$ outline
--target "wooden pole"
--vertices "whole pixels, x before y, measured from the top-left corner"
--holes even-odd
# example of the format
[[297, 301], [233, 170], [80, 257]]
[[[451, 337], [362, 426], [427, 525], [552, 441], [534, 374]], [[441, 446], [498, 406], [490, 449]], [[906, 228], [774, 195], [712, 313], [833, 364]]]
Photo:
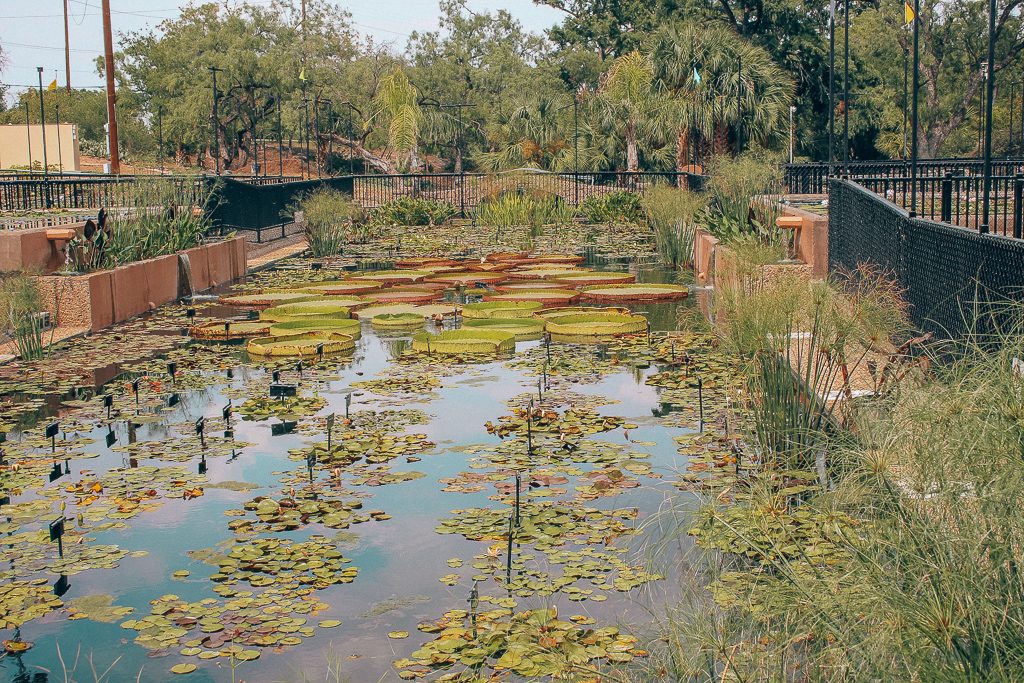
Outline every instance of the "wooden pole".
[[102, 11], [105, 59], [105, 69], [107, 100], [108, 130], [110, 153], [110, 169], [112, 174], [119, 175], [120, 171], [119, 149], [117, 127], [116, 111], [115, 72], [113, 46], [110, 13], [110, 0], [102, 0]]
[[68, 12], [68, 0], [63, 0], [63, 12], [64, 26], [65, 48], [66, 78], [66, 89], [69, 94], [71, 91], [71, 79], [70, 58], [69, 35]]

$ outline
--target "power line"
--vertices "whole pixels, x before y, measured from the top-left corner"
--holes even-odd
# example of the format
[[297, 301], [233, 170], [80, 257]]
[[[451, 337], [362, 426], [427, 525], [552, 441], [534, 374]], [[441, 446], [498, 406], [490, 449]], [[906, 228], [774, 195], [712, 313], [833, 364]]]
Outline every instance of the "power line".
[[[6, 45], [33, 49], [54, 50], [62, 52], [64, 51], [64, 47], [59, 47], [39, 45], [27, 44], [10, 41], [3, 41], [2, 45]], [[95, 49], [71, 48], [71, 51], [92, 54], [96, 54], [104, 51], [101, 49]]]

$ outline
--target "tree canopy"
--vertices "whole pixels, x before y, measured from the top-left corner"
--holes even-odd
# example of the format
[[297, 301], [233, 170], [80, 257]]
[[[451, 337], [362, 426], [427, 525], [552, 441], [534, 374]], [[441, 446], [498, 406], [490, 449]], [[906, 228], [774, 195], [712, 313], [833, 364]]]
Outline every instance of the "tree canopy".
[[[562, 13], [562, 20], [542, 34], [530, 33], [509, 11], [474, 12], [459, 0], [438, 0], [438, 30], [413, 33], [402, 48], [378, 44], [358, 32], [347, 13], [330, 0], [307, 0], [305, 20], [291, 2], [272, 0], [254, 4], [197, 3], [154, 28], [118, 36], [118, 102], [123, 151], [131, 158], [157, 154], [157, 122], [161, 123], [166, 152], [186, 164], [247, 170], [258, 158], [258, 141], [281, 138], [290, 151], [330, 170], [355, 165], [362, 171], [498, 169], [530, 167], [554, 170], [681, 169], [715, 155], [752, 147], [781, 151], [789, 145], [790, 107], [795, 106], [797, 156], [821, 159], [827, 156], [830, 6], [787, 0], [533, 0]], [[904, 24], [902, 0], [850, 5], [850, 74], [843, 84], [843, 3], [836, 4], [836, 112], [849, 114], [852, 158], [902, 157], [906, 152], [906, 77], [910, 32]], [[921, 0], [921, 156], [977, 155], [985, 72], [986, 1]], [[997, 11], [995, 152], [1020, 151], [1024, 127], [1024, 102], [1009, 85], [1022, 79], [1019, 57], [1024, 45], [1020, 0], [1000, 0]], [[102, 146], [105, 115], [102, 92], [45, 92], [47, 109], [60, 105], [63, 119], [77, 123], [86, 145]], [[27, 91], [0, 118], [14, 123], [24, 120], [23, 101], [39, 96]]]

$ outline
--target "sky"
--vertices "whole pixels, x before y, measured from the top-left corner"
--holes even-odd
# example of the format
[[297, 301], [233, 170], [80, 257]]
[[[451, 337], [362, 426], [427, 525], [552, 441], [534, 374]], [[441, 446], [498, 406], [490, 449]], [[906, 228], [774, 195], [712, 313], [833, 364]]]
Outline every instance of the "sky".
[[[8, 97], [38, 83], [37, 67], [43, 66], [44, 87], [56, 78], [61, 86], [64, 82], [63, 0], [0, 0], [0, 41], [8, 61], [0, 74], [0, 81], [11, 85]], [[393, 44], [399, 51], [404, 49], [410, 32], [437, 29], [438, 4], [436, 0], [347, 0], [334, 3], [350, 11], [357, 29], [381, 42]], [[71, 78], [73, 87], [101, 86], [102, 82], [95, 69], [95, 58], [103, 53], [102, 23], [100, 13], [101, 0], [68, 0], [71, 53]], [[174, 0], [110, 0], [115, 46], [117, 50], [118, 34], [156, 26], [162, 19], [177, 17], [181, 3]], [[539, 32], [561, 20], [562, 14], [548, 7], [538, 7], [530, 0], [467, 0], [466, 5], [471, 11], [482, 12], [505, 8], [529, 30]], [[249, 0], [254, 4], [268, 4], [266, 0]], [[233, 5], [238, 0], [227, 0]]]

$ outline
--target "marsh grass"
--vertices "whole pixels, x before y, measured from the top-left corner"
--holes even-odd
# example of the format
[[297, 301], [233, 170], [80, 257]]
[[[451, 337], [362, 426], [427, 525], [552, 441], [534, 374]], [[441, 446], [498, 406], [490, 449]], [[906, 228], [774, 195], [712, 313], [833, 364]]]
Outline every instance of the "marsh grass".
[[38, 360], [44, 356], [44, 331], [42, 321], [38, 314], [42, 309], [42, 301], [36, 286], [30, 277], [22, 274], [3, 277], [0, 281], [0, 311], [4, 328], [14, 341], [20, 356], [25, 360]]
[[[1024, 484], [1024, 306], [1018, 303], [999, 330], [923, 348], [930, 363], [900, 377], [884, 394], [848, 401], [840, 431], [822, 443], [832, 464], [829, 484], [788, 496], [765, 468], [701, 496], [696, 518], [732, 543], [759, 549], [751, 555], [696, 548], [685, 557], [683, 582], [694, 587], [662, 615], [662, 645], [635, 680], [753, 681], [1024, 681], [1024, 518], [1019, 514]], [[805, 303], [819, 320], [819, 347], [834, 352], [835, 342], [887, 326], [890, 291], [854, 281], [844, 295], [854, 302], [830, 314], [827, 297], [813, 291]], [[734, 322], [733, 344], [756, 336], [762, 330], [785, 332], [786, 326]], [[667, 546], [688, 524], [663, 523]], [[760, 352], [763, 347], [752, 344], [736, 347]], [[826, 555], [816, 552], [823, 545], [836, 550]], [[778, 319], [801, 319], [795, 314]]]
[[312, 257], [320, 258], [341, 254], [346, 243], [353, 239], [360, 239], [366, 236], [361, 231], [365, 223], [365, 212], [353, 202], [351, 198], [339, 191], [328, 188], [320, 188], [305, 196], [297, 207], [303, 214], [304, 232]]
[[657, 186], [646, 191], [640, 201], [642, 208], [654, 232], [657, 251], [663, 263], [677, 269], [693, 263], [695, 234], [698, 223], [698, 216], [706, 205], [706, 199], [701, 195], [684, 189], [667, 186]]

